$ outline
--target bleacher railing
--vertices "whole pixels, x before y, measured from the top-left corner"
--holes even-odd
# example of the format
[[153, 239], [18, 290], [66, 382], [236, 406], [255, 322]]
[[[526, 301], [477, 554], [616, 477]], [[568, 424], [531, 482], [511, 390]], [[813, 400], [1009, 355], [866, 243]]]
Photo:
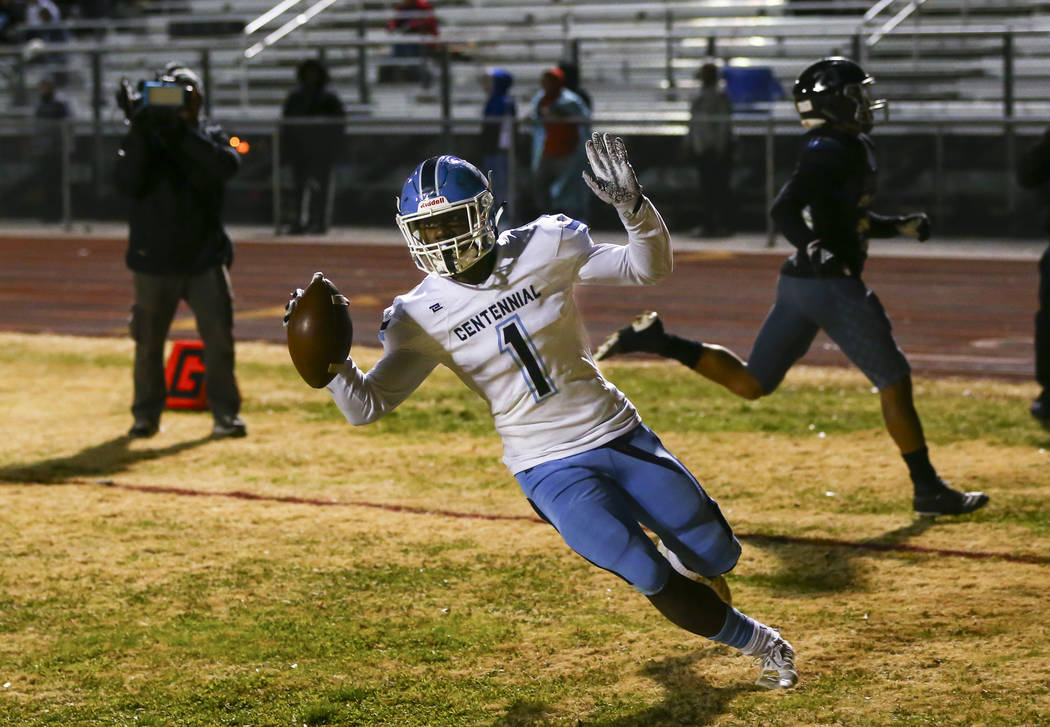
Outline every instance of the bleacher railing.
[[[876, 129], [883, 185], [875, 209], [892, 214], [927, 210], [940, 233], [967, 236], [986, 231], [1012, 236], [1041, 235], [1041, 197], [1022, 191], [1014, 182], [1017, 154], [1046, 130], [1050, 120], [990, 117], [963, 120], [933, 119], [880, 123]], [[100, 131], [87, 122], [11, 120], [0, 122], [0, 144], [3, 172], [0, 176], [0, 218], [51, 220], [71, 228], [80, 221], [123, 220], [127, 204], [112, 184], [112, 167], [121, 138], [128, 130], [124, 124], [106, 123]], [[388, 224], [394, 200], [403, 181], [421, 157], [450, 152], [479, 162], [480, 121], [444, 123], [439, 120], [346, 120], [342, 149], [332, 149], [331, 222], [337, 226]], [[226, 221], [270, 227], [279, 232], [288, 224], [293, 174], [283, 140], [285, 130], [296, 125], [332, 124], [332, 118], [286, 120], [279, 124], [220, 119], [226, 129], [244, 143], [241, 172], [228, 184]], [[793, 170], [803, 130], [795, 120], [732, 117], [735, 137], [733, 184], [738, 230], [765, 234], [770, 247], [777, 237], [767, 213], [775, 194]], [[640, 118], [628, 124], [589, 120], [595, 130], [625, 134], [640, 179], [674, 230], [686, 230], [703, 203], [693, 160], [683, 153], [681, 142], [687, 128]], [[534, 213], [528, 153], [530, 142], [527, 124], [521, 124], [507, 153], [509, 221], [522, 223]], [[617, 220], [596, 201], [592, 204], [592, 227], [615, 229]], [[96, 149], [104, 150], [101, 167], [96, 164]]]
[[[104, 70], [109, 54], [139, 54], [157, 57], [157, 65], [174, 57], [198, 65], [210, 89], [216, 53], [223, 51], [244, 52], [244, 42], [240, 40], [170, 40], [159, 55], [155, 43], [128, 43], [114, 48], [101, 41], [79, 40], [39, 47], [0, 47], [0, 95], [7, 93], [7, 114], [31, 113], [29, 90], [40, 75], [67, 72], [83, 75], [87, 90], [80, 96], [96, 118], [109, 105], [113, 89], [105, 86]], [[698, 29], [680, 28], [625, 33], [615, 39], [627, 59], [636, 44], [666, 43], [665, 74], [659, 88], [668, 91], [694, 82], [683, 83], [675, 75], [689, 75], [708, 57], [725, 57], [728, 63], [734, 63], [732, 55], [739, 52], [738, 40], [750, 41], [760, 32], [778, 41], [790, 40], [827, 41], [827, 52], [843, 52], [843, 43], [853, 46], [853, 57], [866, 55], [864, 40], [851, 22], [830, 27], [767, 27], [761, 28], [715, 27]], [[527, 49], [537, 42], [550, 42], [550, 37], [522, 32], [508, 38], [497, 34], [472, 36], [447, 34], [434, 38], [347, 35], [337, 43], [293, 45], [307, 55], [340, 52], [355, 54], [356, 104], [370, 104], [373, 100], [372, 90], [379, 66], [392, 61], [386, 53], [393, 43], [425, 45], [431, 49], [427, 62], [437, 66], [438, 90], [444, 108], [453, 94], [451, 69], [457, 48], [476, 53], [516, 48]], [[968, 28], [927, 24], [921, 27], [896, 28], [894, 36], [916, 40], [998, 41], [1001, 68], [991, 74], [1000, 81], [1000, 99], [1005, 114], [1014, 114], [1016, 39], [1026, 40], [1026, 57], [1043, 59], [1050, 54], [1050, 20], [1034, 20], [1022, 27], [1007, 25]], [[611, 40], [578, 27], [565, 40], [566, 54], [576, 60], [585, 59], [588, 44], [609, 44]], [[250, 105], [250, 81], [242, 70], [226, 69], [227, 74], [241, 72], [244, 89], [237, 105]], [[682, 46], [695, 46], [699, 40], [706, 51], [679, 58]], [[924, 59], [919, 45], [910, 59], [917, 64]], [[873, 58], [871, 72], [879, 73], [878, 58]], [[1050, 103], [1050, 83], [1042, 99]], [[764, 57], [755, 57], [749, 62], [763, 64]], [[65, 58], [61, 63], [48, 63], [51, 58]]]

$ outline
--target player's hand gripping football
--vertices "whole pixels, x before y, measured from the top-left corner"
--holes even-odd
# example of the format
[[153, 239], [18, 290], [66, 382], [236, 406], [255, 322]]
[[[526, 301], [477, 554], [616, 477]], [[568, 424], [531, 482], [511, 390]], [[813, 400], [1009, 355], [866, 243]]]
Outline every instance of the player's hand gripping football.
[[585, 145], [590, 168], [583, 171], [583, 177], [586, 183], [598, 198], [614, 207], [623, 214], [630, 215], [634, 213], [642, 194], [642, 189], [627, 155], [624, 143], [621, 138], [595, 132]]
[[924, 213], [916, 213], [902, 217], [897, 226], [899, 233], [905, 235], [915, 237], [920, 242], [924, 242], [930, 238], [931, 230], [930, 222], [928, 216]]
[[[286, 304], [282, 322], [284, 327], [287, 327], [299, 301], [304, 293], [304, 288], [296, 288], [290, 295], [290, 299]], [[315, 277], [322, 274], [318, 273], [315, 273]]]
[[313, 388], [321, 388], [327, 385], [342, 369], [349, 357], [353, 334], [352, 321], [349, 314], [349, 301], [323, 273], [317, 272], [305, 289], [297, 289], [292, 293], [286, 306], [284, 319], [287, 335], [288, 350], [293, 363], [304, 380]]

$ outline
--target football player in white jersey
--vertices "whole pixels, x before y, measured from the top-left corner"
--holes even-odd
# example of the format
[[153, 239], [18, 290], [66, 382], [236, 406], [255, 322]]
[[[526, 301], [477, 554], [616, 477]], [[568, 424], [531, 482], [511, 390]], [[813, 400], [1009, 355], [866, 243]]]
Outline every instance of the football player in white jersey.
[[[394, 409], [420, 385], [437, 365], [444, 365], [487, 402], [504, 446], [504, 461], [535, 508], [579, 555], [625, 579], [671, 621], [691, 632], [737, 648], [761, 662], [758, 684], [772, 689], [793, 687], [797, 680], [792, 647], [777, 631], [733, 609], [723, 575], [737, 563], [741, 547], [713, 499], [642, 421], [632, 404], [596, 368], [573, 294], [574, 284], [655, 285], [672, 271], [669, 231], [652, 203], [643, 195], [621, 139], [595, 134], [585, 145], [591, 168], [583, 176], [598, 198], [615, 207], [628, 233], [627, 245], [594, 244], [585, 225], [562, 215], [544, 215], [526, 225], [497, 235], [497, 208], [488, 180], [474, 165], [451, 155], [423, 161], [403, 186], [396, 220], [416, 264], [428, 276], [386, 310], [380, 331], [385, 354], [366, 374], [350, 358], [327, 387], [340, 411], [354, 426], [372, 422]], [[660, 536], [655, 545], [642, 526]]]

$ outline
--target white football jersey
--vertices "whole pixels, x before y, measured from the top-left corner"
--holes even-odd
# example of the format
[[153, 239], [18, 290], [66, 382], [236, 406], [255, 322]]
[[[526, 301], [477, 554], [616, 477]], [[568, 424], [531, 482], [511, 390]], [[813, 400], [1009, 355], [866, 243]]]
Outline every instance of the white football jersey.
[[646, 199], [636, 215], [622, 217], [629, 236], [627, 245], [594, 244], [585, 225], [564, 216], [542, 216], [530, 224], [502, 233], [493, 252], [497, 257], [493, 274], [483, 283], [471, 286], [432, 273], [407, 294], [398, 296], [385, 313], [379, 336], [386, 352], [366, 376], [349, 360], [328, 387], [338, 407], [353, 425], [373, 421], [400, 404], [439, 363], [445, 365], [487, 402], [504, 446], [503, 461], [513, 474], [547, 461], [590, 450], [626, 433], [641, 422], [628, 398], [602, 376], [591, 357], [588, 340], [573, 294], [574, 283], [633, 285], [656, 283], [672, 271], [669, 234], [657, 210]]

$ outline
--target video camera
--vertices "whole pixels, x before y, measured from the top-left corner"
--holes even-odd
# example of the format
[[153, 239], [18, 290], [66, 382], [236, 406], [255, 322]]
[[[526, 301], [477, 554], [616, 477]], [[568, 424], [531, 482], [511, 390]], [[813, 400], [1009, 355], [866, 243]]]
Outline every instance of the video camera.
[[169, 110], [173, 113], [188, 107], [193, 90], [192, 86], [178, 82], [171, 78], [163, 77], [155, 81], [140, 80], [135, 86], [126, 78], [122, 78], [116, 94], [116, 102], [129, 120], [141, 109], [147, 107]]

